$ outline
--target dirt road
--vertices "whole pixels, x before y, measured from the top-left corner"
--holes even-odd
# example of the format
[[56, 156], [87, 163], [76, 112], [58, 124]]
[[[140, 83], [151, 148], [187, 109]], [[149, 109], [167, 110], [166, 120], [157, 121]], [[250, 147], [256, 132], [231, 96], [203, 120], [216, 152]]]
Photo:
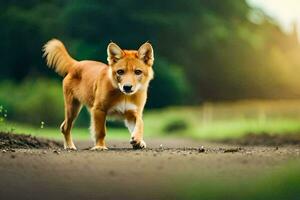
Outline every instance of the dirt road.
[[229, 182], [233, 179], [238, 179], [242, 182], [270, 173], [291, 161], [300, 159], [300, 146], [294, 146], [274, 147], [240, 146], [225, 144], [219, 144], [181, 139], [156, 139], [148, 141], [148, 150], [132, 150], [127, 141], [109, 141], [110, 151], [94, 152], [84, 149], [92, 145], [88, 142], [77, 142], [80, 150], [71, 152], [60, 149], [26, 149], [0, 150], [0, 199], [110, 199], [176, 199], [183, 198], [181, 190], [192, 182], [204, 183], [210, 180], [217, 180], [221, 182]]

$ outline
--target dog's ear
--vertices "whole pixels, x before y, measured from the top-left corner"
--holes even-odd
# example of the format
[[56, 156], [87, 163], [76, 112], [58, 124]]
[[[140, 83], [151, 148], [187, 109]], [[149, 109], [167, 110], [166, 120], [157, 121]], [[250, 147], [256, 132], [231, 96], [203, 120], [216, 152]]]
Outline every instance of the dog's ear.
[[152, 66], [154, 61], [154, 54], [152, 46], [149, 42], [147, 42], [142, 45], [141, 46], [138, 50], [138, 55], [139, 59], [143, 60], [147, 65]]
[[107, 60], [109, 65], [110, 65], [114, 64], [124, 56], [124, 53], [122, 49], [116, 44], [112, 42], [110, 43], [109, 44], [107, 48], [107, 56], [108, 54]]

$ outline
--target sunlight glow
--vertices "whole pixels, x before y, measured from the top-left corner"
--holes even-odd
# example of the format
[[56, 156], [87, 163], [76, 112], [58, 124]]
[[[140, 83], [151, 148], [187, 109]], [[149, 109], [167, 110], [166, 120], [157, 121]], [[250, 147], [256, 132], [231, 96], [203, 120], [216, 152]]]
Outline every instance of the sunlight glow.
[[284, 31], [291, 32], [293, 29], [293, 24], [296, 23], [297, 25], [298, 35], [300, 39], [300, 33], [299, 35], [300, 29], [300, 1], [298, 0], [248, 0], [246, 1], [250, 4], [249, 5], [260, 8], [277, 21]]

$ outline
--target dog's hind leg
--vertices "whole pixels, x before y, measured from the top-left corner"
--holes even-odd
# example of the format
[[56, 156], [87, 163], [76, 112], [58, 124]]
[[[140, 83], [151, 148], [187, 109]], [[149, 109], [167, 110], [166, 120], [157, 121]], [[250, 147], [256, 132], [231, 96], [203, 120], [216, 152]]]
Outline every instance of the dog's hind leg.
[[73, 126], [74, 121], [78, 115], [80, 111], [82, 106], [80, 102], [79, 101], [75, 99], [70, 95], [65, 94], [64, 96], [65, 102], [65, 119], [63, 123], [61, 125], [60, 129], [63, 134], [65, 139], [64, 144], [64, 148], [67, 149], [71, 149], [76, 150], [76, 148], [74, 144], [72, 139], [71, 130]]

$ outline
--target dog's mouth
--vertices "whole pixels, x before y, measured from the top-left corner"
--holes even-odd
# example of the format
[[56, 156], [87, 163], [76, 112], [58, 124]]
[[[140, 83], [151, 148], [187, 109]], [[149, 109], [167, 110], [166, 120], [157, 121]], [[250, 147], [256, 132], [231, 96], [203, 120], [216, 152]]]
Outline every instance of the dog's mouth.
[[130, 91], [126, 90], [120, 90], [126, 95], [131, 95], [135, 93], [135, 91], [131, 90]]

